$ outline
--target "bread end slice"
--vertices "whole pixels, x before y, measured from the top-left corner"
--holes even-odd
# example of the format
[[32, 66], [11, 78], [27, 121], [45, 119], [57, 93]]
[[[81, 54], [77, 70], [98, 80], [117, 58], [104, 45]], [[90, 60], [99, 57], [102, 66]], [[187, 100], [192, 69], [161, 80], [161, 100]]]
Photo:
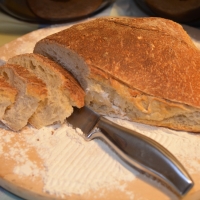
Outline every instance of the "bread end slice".
[[38, 79], [35, 75], [31, 73], [23, 67], [19, 65], [15, 65], [7, 64], [0, 68], [0, 72], [1, 76], [3, 76], [6, 81], [8, 81], [11, 86], [15, 87], [18, 91], [15, 102], [7, 108], [4, 115], [3, 114], [2, 122], [11, 129], [15, 131], [17, 131], [21, 129], [25, 126], [27, 125], [29, 119], [33, 114], [41, 102], [45, 101], [47, 94], [47, 90], [46, 86], [43, 82], [42, 80]]
[[57, 122], [63, 123], [65, 119], [71, 115], [73, 111], [73, 106], [80, 107], [84, 106], [84, 101], [85, 93], [79, 84], [71, 74], [65, 70], [58, 64], [44, 56], [36, 54], [30, 53], [32, 54], [25, 54], [19, 55], [9, 59], [8, 63], [18, 64], [22, 66], [32, 73], [34, 73], [36, 76], [44, 81], [48, 89], [48, 98], [38, 107], [36, 111], [29, 120], [30, 124], [37, 128], [41, 128], [41, 127], [53, 124]]

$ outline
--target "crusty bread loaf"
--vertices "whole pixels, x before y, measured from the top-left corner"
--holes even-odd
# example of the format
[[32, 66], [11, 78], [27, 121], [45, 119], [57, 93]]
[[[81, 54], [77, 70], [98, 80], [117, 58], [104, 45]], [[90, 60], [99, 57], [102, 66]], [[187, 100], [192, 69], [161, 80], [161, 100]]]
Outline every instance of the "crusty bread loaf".
[[13, 57], [7, 61], [8, 63], [21, 65], [31, 72], [35, 74], [36, 76], [44, 81], [48, 89], [48, 97], [44, 103], [40, 105], [29, 121], [34, 127], [39, 128], [58, 122], [63, 123], [66, 117], [70, 116], [73, 110], [73, 106], [80, 107], [84, 106], [84, 95], [85, 95], [84, 91], [79, 84], [70, 73], [63, 69], [60, 65], [49, 59], [43, 56], [31, 53], [33, 54], [24, 54]]
[[0, 120], [1, 120], [5, 112], [6, 108], [7, 108], [13, 103], [14, 103], [16, 96], [18, 92], [16, 88], [11, 86], [1, 75], [0, 78]]
[[15, 102], [7, 108], [4, 115], [3, 114], [2, 122], [11, 129], [15, 131], [17, 131], [21, 129], [25, 126], [27, 125], [29, 119], [36, 110], [38, 106], [39, 105], [44, 102], [47, 96], [47, 90], [46, 86], [43, 82], [42, 80], [38, 79], [35, 75], [31, 73], [23, 67], [19, 65], [15, 65], [7, 64], [1, 67], [0, 68], [0, 75], [4, 77], [5, 80], [9, 82], [13, 87], [17, 88], [18, 92]]
[[160, 18], [146, 18], [104, 17], [75, 25], [65, 30], [47, 37], [38, 42], [35, 47], [34, 52], [44, 55], [54, 60], [73, 73], [87, 92], [86, 95], [86, 104], [102, 114], [120, 116], [135, 121], [158, 126], [168, 127], [172, 129], [199, 132], [200, 130], [200, 86], [198, 83], [200, 79], [200, 52], [192, 42], [190, 38], [180, 25], [171, 21]]

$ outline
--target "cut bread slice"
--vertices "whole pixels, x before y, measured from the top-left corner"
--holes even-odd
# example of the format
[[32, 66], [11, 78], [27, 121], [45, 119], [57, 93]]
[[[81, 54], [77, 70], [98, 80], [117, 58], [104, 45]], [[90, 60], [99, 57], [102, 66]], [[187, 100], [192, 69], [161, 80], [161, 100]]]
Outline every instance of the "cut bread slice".
[[41, 80], [39, 79], [33, 74], [23, 67], [19, 65], [15, 65], [7, 64], [1, 67], [0, 68], [0, 73], [4, 78], [6, 80], [13, 86], [18, 89], [18, 94], [17, 94], [15, 102], [7, 108], [4, 115], [3, 114], [2, 122], [11, 129], [15, 131], [17, 131], [21, 129], [27, 125], [29, 119], [37, 109], [38, 105], [42, 104], [44, 103], [47, 96], [47, 89], [45, 83]]
[[16, 96], [18, 92], [18, 90], [14, 87], [13, 87], [2, 77], [0, 77], [0, 120], [1, 120], [5, 112], [6, 108], [10, 106], [13, 102], [14, 103]]
[[9, 59], [8, 63], [12, 63], [19, 64], [24, 67], [46, 83], [48, 90], [48, 97], [44, 104], [40, 105], [37, 110], [34, 114], [29, 120], [30, 124], [37, 128], [39, 128], [58, 122], [63, 123], [66, 117], [70, 116], [73, 111], [73, 106], [80, 107], [84, 106], [84, 98], [85, 94], [83, 90], [73, 76], [59, 65], [53, 61], [43, 56], [36, 54], [25, 54], [19, 55]]

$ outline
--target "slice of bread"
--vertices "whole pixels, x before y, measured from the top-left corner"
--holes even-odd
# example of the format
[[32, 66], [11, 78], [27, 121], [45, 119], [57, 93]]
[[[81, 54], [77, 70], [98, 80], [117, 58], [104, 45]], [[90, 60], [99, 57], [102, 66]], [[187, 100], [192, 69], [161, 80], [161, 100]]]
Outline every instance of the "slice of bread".
[[18, 91], [15, 87], [11, 86], [4, 78], [0, 76], [0, 120], [1, 120], [5, 112], [6, 108], [7, 108], [12, 104], [15, 102], [16, 94], [17, 96]]
[[44, 55], [59, 63], [65, 68], [73, 73], [77, 78], [86, 91], [86, 105], [103, 114], [119, 117], [123, 117], [127, 119], [152, 125], [168, 127], [177, 130], [200, 132], [200, 87], [198, 83], [200, 79], [200, 52], [180, 25], [170, 20], [159, 18], [139, 18], [117, 17], [104, 17], [74, 25], [67, 29], [49, 36], [37, 42], [34, 52]]
[[60, 65], [45, 57], [40, 55], [31, 53], [32, 54], [24, 54], [16, 56], [8, 60], [8, 63], [18, 64], [22, 66], [41, 79], [46, 83], [48, 90], [48, 97], [44, 103], [39, 106], [37, 110], [29, 120], [30, 124], [37, 128], [39, 128], [58, 122], [63, 123], [66, 117], [70, 116], [73, 111], [73, 106], [80, 107], [84, 106], [84, 98], [85, 94], [83, 90], [78, 83], [70, 73], [63, 69]]
[[45, 83], [41, 80], [39, 79], [33, 74], [23, 67], [19, 65], [15, 65], [7, 64], [1, 67], [0, 68], [0, 75], [4, 77], [5, 80], [9, 82], [9, 84], [16, 88], [17, 88], [18, 92], [15, 102], [7, 108], [5, 114], [3, 115], [2, 122], [11, 129], [15, 131], [17, 131], [21, 129], [27, 125], [29, 119], [33, 114], [36, 110], [38, 106], [44, 102], [45, 102], [47, 95], [47, 89]]

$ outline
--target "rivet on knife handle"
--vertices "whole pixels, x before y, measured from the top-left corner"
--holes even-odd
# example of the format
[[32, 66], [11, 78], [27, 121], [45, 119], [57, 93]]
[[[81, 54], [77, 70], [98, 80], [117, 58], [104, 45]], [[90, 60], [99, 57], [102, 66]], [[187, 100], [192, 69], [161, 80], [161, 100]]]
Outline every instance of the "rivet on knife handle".
[[100, 117], [96, 125], [102, 132], [91, 132], [87, 137], [88, 140], [99, 138], [103, 140], [126, 162], [130, 165], [138, 168], [143, 171], [148, 173], [157, 178], [163, 182], [175, 192], [182, 196], [186, 194], [193, 186], [193, 182], [188, 173], [177, 159], [166, 149], [161, 145], [148, 137], [131, 130], [127, 129], [116, 124], [110, 121], [103, 117]]

